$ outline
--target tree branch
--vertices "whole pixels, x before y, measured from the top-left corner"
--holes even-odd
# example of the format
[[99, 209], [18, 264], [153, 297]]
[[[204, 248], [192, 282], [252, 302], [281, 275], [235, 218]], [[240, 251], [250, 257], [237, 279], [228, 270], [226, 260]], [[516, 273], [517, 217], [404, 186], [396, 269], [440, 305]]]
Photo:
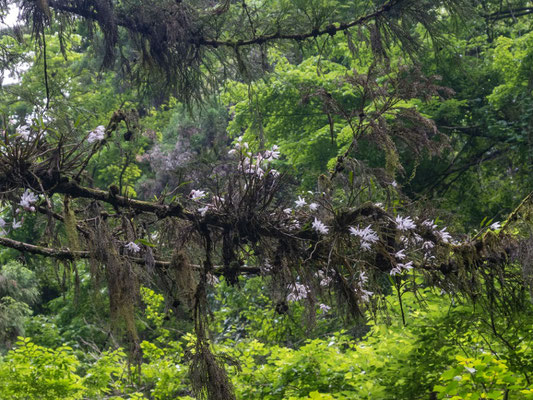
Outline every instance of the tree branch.
[[[328, 26], [321, 29], [316, 28], [309, 32], [298, 34], [286, 34], [279, 32], [269, 35], [260, 36], [245, 40], [231, 41], [224, 41], [202, 37], [202, 36], [191, 39], [192, 44], [214, 47], [225, 46], [234, 48], [244, 46], [254, 45], [276, 40], [292, 40], [301, 41], [309, 38], [326, 35], [334, 36], [337, 32], [344, 31], [355, 26], [361, 25], [369, 21], [389, 12], [407, 0], [389, 0], [375, 11], [350, 22], [345, 22], [338, 24]], [[89, 20], [98, 21], [98, 14], [96, 11], [89, 10], [73, 5], [64, 4], [60, 1], [56, 0], [49, 0], [49, 7], [61, 12], [70, 13]], [[131, 18], [124, 14], [117, 14], [116, 19], [117, 25], [123, 27], [132, 32], [145, 34], [153, 30], [150, 26], [137, 23], [133, 24]]]
[[332, 24], [322, 29], [315, 28], [310, 32], [299, 34], [285, 34], [278, 32], [274, 34], [259, 36], [248, 40], [230, 41], [225, 41], [213, 40], [202, 38], [199, 41], [200, 44], [216, 47], [221, 46], [236, 47], [247, 46], [255, 44], [262, 44], [269, 41], [278, 40], [291, 40], [302, 41], [314, 37], [326, 35], [334, 36], [338, 32], [347, 30], [350, 28], [364, 24], [366, 22], [379, 17], [384, 14], [385, 14], [406, 0], [390, 0], [374, 12], [361, 17], [353, 21], [337, 24], [336, 25]]
[[185, 210], [181, 204], [172, 205], [160, 204], [145, 201], [137, 200], [115, 194], [113, 192], [84, 187], [70, 180], [58, 184], [53, 190], [57, 193], [69, 195], [73, 197], [90, 199], [102, 201], [117, 207], [128, 207], [143, 212], [150, 212], [156, 214], [159, 218], [172, 217], [177, 217], [193, 221], [195, 220], [195, 215]]
[[14, 249], [20, 251], [24, 253], [28, 253], [50, 257], [63, 260], [73, 260], [77, 258], [89, 258], [89, 251], [73, 251], [69, 249], [65, 248], [61, 249], [55, 249], [44, 247], [34, 245], [26, 243], [3, 237], [0, 237], [0, 245]]
[[518, 17], [524, 16], [533, 13], [533, 7], [523, 7], [521, 8], [511, 9], [499, 11], [485, 16], [487, 18], [494, 21], [510, 18], [514, 19]]
[[[29, 253], [57, 259], [73, 261], [77, 259], [88, 259], [91, 257], [89, 251], [73, 251], [67, 248], [56, 249], [30, 244], [3, 237], [0, 237], [0, 245], [6, 247], [20, 251], [24, 253]], [[248, 267], [240, 267], [238, 272], [245, 274], [260, 274], [260, 267], [246, 266]], [[146, 261], [142, 258], [125, 256], [130, 261], [140, 265], [145, 265]], [[159, 267], [169, 267], [171, 263], [169, 261], [161, 260], [154, 260], [154, 264]], [[213, 268], [216, 275], [222, 275], [223, 271], [223, 267], [217, 267]], [[193, 265], [194, 268], [201, 269], [202, 265]]]

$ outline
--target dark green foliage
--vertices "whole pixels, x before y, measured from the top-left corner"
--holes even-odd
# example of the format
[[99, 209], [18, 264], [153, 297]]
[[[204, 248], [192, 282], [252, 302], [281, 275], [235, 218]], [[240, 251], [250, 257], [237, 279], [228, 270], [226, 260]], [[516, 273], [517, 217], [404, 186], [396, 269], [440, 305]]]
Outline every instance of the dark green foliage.
[[[533, 42], [530, 1], [391, 0], [143, 1], [18, 0], [28, 26], [0, 31], [0, 67], [13, 72], [23, 60], [29, 65], [20, 82], [0, 87], [0, 244], [12, 249], [0, 251], [0, 339], [4, 356], [0, 360], [0, 398], [238, 399], [435, 399], [532, 399], [531, 286], [533, 279], [532, 208]], [[0, 11], [6, 10], [8, 1], [0, 0]]]

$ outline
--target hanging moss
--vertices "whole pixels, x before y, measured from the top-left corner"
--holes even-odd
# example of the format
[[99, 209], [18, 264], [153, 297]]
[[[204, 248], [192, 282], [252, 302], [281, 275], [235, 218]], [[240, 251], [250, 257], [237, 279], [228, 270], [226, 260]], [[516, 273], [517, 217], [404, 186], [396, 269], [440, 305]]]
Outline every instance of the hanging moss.
[[65, 195], [63, 205], [64, 205], [63, 212], [64, 222], [66, 235], [68, 244], [71, 250], [77, 251], [81, 249], [80, 244], [79, 238], [77, 230], [77, 223], [75, 215], [73, 211], [70, 206], [70, 197]]
[[217, 357], [210, 351], [208, 343], [204, 340], [198, 340], [191, 356], [189, 377], [190, 376], [193, 391], [197, 399], [218, 400], [232, 400], [236, 399], [233, 388], [225, 370], [221, 365], [231, 363], [230, 360], [224, 357]]

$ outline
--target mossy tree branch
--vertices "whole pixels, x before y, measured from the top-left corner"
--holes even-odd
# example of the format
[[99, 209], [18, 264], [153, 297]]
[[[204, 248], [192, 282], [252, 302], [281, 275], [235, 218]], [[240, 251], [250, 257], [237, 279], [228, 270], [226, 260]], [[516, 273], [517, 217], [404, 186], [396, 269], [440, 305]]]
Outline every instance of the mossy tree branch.
[[[80, 259], [88, 259], [92, 257], [89, 251], [74, 251], [67, 248], [51, 248], [40, 246], [18, 241], [8, 238], [0, 237], [0, 245], [9, 248], [26, 253], [62, 260], [73, 261]], [[239, 272], [243, 274], [260, 274], [260, 268], [253, 266], [239, 267]], [[154, 260], [154, 265], [158, 267], [169, 267], [172, 262], [165, 260]], [[145, 265], [146, 261], [142, 258], [138, 257], [133, 257], [127, 256], [128, 260], [140, 265]], [[215, 266], [213, 271], [215, 275], [222, 275], [222, 268], [218, 266]], [[199, 265], [192, 265], [193, 268], [200, 270], [203, 267]]]

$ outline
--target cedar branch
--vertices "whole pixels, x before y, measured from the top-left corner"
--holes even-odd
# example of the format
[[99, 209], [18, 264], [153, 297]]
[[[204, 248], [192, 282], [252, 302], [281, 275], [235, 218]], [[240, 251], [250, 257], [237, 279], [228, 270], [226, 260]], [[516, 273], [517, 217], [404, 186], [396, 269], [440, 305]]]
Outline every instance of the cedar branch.
[[[406, 0], [389, 0], [379, 8], [373, 12], [352, 21], [329, 25], [321, 29], [315, 28], [309, 32], [298, 34], [290, 34], [279, 32], [269, 35], [264, 35], [245, 40], [231, 41], [226, 41], [213, 39], [200, 36], [192, 39], [194, 45], [214, 47], [224, 46], [233, 48], [253, 45], [278, 40], [293, 40], [300, 41], [319, 36], [330, 35], [334, 35], [338, 32], [345, 31], [353, 27], [362, 25], [389, 12], [394, 9], [400, 4], [406, 2]], [[89, 20], [98, 20], [98, 13], [93, 10], [89, 10], [73, 5], [65, 4], [58, 0], [49, 0], [49, 6], [57, 11], [70, 13]], [[150, 32], [151, 27], [132, 23], [131, 18], [124, 14], [119, 13], [116, 17], [116, 21], [117, 25], [125, 28], [130, 31], [137, 33], [143, 33]]]
[[302, 41], [310, 38], [327, 35], [333, 36], [338, 32], [345, 31], [353, 27], [361, 25], [369, 21], [379, 17], [385, 14], [401, 3], [406, 1], [404, 0], [390, 0], [378, 9], [375, 11], [350, 22], [340, 23], [336, 25], [329, 25], [321, 29], [316, 28], [309, 32], [298, 34], [284, 34], [279, 32], [269, 35], [265, 35], [246, 40], [232, 41], [226, 41], [212, 40], [201, 38], [199, 42], [201, 44], [216, 47], [218, 46], [237, 47], [247, 46], [257, 44], [262, 44], [266, 42], [277, 40], [291, 40]]

